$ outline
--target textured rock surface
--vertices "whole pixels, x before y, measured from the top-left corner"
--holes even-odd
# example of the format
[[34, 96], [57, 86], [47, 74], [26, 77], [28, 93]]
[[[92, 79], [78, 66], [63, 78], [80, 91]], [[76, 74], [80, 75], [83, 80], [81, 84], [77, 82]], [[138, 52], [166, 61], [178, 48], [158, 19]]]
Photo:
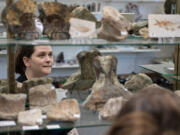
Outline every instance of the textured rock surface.
[[174, 93], [178, 96], [180, 97], [180, 90], [176, 90]]
[[104, 119], [106, 119], [110, 120], [114, 119], [117, 114], [118, 114], [122, 107], [122, 106], [126, 101], [127, 100], [123, 99], [123, 97], [119, 97], [115, 98], [112, 98], [107, 101], [103, 108], [100, 112], [100, 116]]
[[79, 105], [76, 99], [65, 99], [63, 100], [58, 103], [57, 103], [48, 110], [47, 114], [47, 118], [50, 120], [65, 121], [75, 121], [80, 119], [80, 112]]
[[41, 125], [43, 121], [42, 118], [42, 113], [40, 109], [34, 109], [32, 110], [25, 111], [23, 112], [19, 112], [18, 117], [18, 123], [22, 125], [27, 125], [31, 126], [36, 125]]
[[70, 21], [70, 28], [69, 32], [71, 36], [71, 38], [95, 38], [96, 36], [96, 27], [94, 22], [80, 19], [75, 18], [71, 18]]
[[44, 27], [44, 34], [48, 36], [49, 38], [54, 39], [68, 39], [70, 38], [69, 29], [70, 25], [69, 23], [69, 19], [72, 15], [71, 16], [71, 12], [73, 8], [67, 6], [63, 4], [56, 2], [44, 2], [40, 4], [39, 3], [38, 9], [39, 7], [40, 17], [43, 23]]
[[70, 90], [86, 90], [92, 87], [92, 86], [95, 81], [96, 76], [95, 73], [93, 65], [93, 62], [95, 57], [100, 55], [100, 52], [99, 52], [95, 50], [91, 50], [93, 51], [83, 51], [79, 53], [78, 54], [77, 56], [80, 67], [80, 69], [75, 73], [70, 76], [67, 81], [63, 86], [62, 88]]
[[17, 119], [17, 117], [18, 113], [25, 110], [25, 105], [26, 97], [28, 97], [24, 94], [0, 94], [0, 119]]
[[125, 86], [129, 91], [135, 92], [144, 88], [152, 84], [153, 84], [153, 83], [150, 77], [149, 78], [146, 74], [140, 73], [138, 74], [133, 76], [130, 80], [126, 81]]
[[119, 82], [116, 75], [117, 61], [116, 57], [110, 55], [108, 56], [97, 56], [95, 60], [94, 61], [94, 65], [96, 73], [96, 82], [93, 84], [91, 93], [84, 102], [83, 105], [85, 107], [94, 110], [101, 110], [104, 105], [110, 98], [122, 96], [123, 97], [126, 99], [130, 97], [131, 93], [125, 90], [123, 85], [119, 83]]
[[[21, 0], [12, 4], [8, 7], [5, 8], [2, 14], [2, 19], [4, 24], [9, 31], [10, 32], [13, 34], [12, 38], [30, 39], [35, 39], [39, 38], [40, 35], [41, 37], [43, 27], [41, 22], [38, 17], [35, 16], [35, 11], [37, 7], [36, 2], [35, 2], [31, 0]], [[41, 28], [39, 27], [40, 25], [41, 23]], [[37, 27], [37, 23], [38, 21], [38, 25]]]
[[51, 78], [44, 77], [40, 78], [35, 78], [27, 80], [23, 82], [22, 91], [26, 93], [28, 92], [30, 88], [35, 86], [40, 85], [51, 83], [53, 82], [53, 79]]
[[102, 23], [98, 22], [96, 18], [87, 8], [83, 7], [77, 7], [72, 11], [72, 15], [73, 17], [85, 20], [91, 21], [96, 23], [96, 27], [99, 28], [101, 24]]
[[98, 34], [98, 37], [104, 39], [111, 41], [119, 41], [126, 38], [128, 35], [128, 30], [132, 29], [131, 28], [131, 25], [129, 21], [123, 16], [115, 9], [109, 6], [105, 6], [103, 9], [102, 24], [102, 25]]
[[132, 29], [131, 30], [134, 34], [139, 35], [139, 30], [142, 28], [147, 27], [148, 23], [148, 21], [140, 21], [138, 22], [132, 23]]
[[47, 84], [43, 85], [40, 85], [33, 87], [29, 89], [29, 104], [35, 106], [45, 106], [50, 105], [56, 103], [56, 93], [55, 89], [52, 84]]

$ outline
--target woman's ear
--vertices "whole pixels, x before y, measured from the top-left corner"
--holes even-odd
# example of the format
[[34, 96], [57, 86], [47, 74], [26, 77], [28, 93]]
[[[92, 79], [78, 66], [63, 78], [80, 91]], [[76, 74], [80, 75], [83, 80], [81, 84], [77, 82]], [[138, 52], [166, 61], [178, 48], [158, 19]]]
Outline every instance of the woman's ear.
[[30, 67], [31, 63], [30, 65], [30, 59], [27, 57], [23, 57], [23, 61], [25, 66], [28, 67]]

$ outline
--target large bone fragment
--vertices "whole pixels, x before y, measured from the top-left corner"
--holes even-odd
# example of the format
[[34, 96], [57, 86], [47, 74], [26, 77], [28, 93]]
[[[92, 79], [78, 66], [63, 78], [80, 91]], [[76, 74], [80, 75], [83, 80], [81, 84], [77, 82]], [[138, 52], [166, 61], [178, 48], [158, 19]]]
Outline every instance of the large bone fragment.
[[111, 98], [122, 96], [123, 97], [126, 99], [130, 97], [130, 92], [126, 91], [123, 85], [119, 83], [119, 82], [116, 75], [117, 63], [117, 58], [114, 56], [108, 55], [110, 56], [97, 56], [95, 60], [94, 61], [94, 66], [96, 73], [96, 82], [93, 84], [91, 93], [84, 102], [83, 105], [85, 107], [94, 110], [101, 110], [105, 103]]
[[40, 13], [40, 17], [43, 23], [44, 27], [44, 32], [42, 32], [50, 38], [53, 39], [68, 39], [70, 38], [69, 31], [70, 23], [69, 25], [69, 20], [72, 15], [71, 16], [71, 12], [73, 8], [57, 2], [44, 2], [40, 4], [39, 3], [38, 8]]
[[96, 23], [96, 28], [99, 28], [101, 24], [102, 23], [98, 22], [96, 18], [87, 8], [83, 7], [79, 6], [81, 7], [76, 7], [72, 12], [72, 16], [75, 18], [83, 19], [84, 20], [91, 21]]
[[63, 100], [58, 103], [57, 103], [50, 108], [47, 113], [47, 118], [50, 120], [65, 121], [76, 121], [80, 119], [80, 112], [79, 105], [76, 99], [65, 99]]
[[90, 51], [83, 51], [79, 53], [78, 54], [77, 56], [80, 67], [80, 68], [77, 73], [72, 74], [70, 78], [68, 78], [67, 82], [64, 84], [62, 88], [70, 90], [86, 90], [92, 87], [92, 86], [95, 81], [96, 76], [95, 73], [93, 65], [93, 62], [95, 57], [100, 55], [100, 51], [99, 53], [97, 50], [94, 50]]
[[31, 0], [22, 0], [18, 1], [5, 8], [2, 14], [2, 21], [3, 23], [12, 35], [12, 38], [31, 39], [37, 39], [42, 34], [43, 28], [42, 24], [38, 17], [36, 17], [35, 12], [37, 7], [36, 2], [35, 2]]
[[130, 80], [126, 81], [125, 86], [129, 91], [135, 92], [149, 86], [153, 84], [153, 83], [150, 77], [145, 74], [141, 73], [138, 74], [133, 76], [132, 77]]
[[71, 38], [95, 38], [96, 36], [96, 27], [94, 22], [80, 19], [75, 18], [71, 18], [70, 21], [70, 28], [69, 32], [71, 36]]
[[37, 108], [42, 109], [43, 112], [46, 112], [48, 108], [52, 105], [56, 103], [56, 92], [53, 86], [51, 85], [53, 84], [46, 84], [42, 85], [38, 85], [29, 89], [29, 100], [30, 108]]
[[26, 97], [28, 97], [24, 94], [0, 94], [0, 119], [17, 119], [17, 117], [18, 113], [25, 110], [25, 105]]
[[103, 108], [100, 112], [100, 116], [104, 119], [113, 120], [117, 114], [118, 114], [121, 109], [123, 105], [126, 101], [127, 100], [123, 99], [123, 97], [115, 97], [117, 98], [112, 98], [107, 101]]
[[26, 125], [30, 126], [37, 125], [41, 125], [43, 121], [42, 118], [42, 113], [40, 109], [33, 109], [31, 110], [25, 111], [23, 112], [19, 112], [18, 117], [18, 123], [22, 125]]
[[105, 39], [111, 41], [119, 41], [126, 38], [128, 35], [128, 30], [132, 29], [131, 28], [131, 25], [129, 21], [123, 16], [115, 9], [109, 6], [105, 6], [103, 9], [102, 25], [99, 31], [98, 36], [100, 38]]

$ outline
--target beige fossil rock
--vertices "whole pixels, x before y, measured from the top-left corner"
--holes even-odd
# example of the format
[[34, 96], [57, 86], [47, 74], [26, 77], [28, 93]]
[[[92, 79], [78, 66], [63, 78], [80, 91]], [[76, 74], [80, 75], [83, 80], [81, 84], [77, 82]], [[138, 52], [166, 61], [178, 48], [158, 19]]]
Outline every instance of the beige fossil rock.
[[72, 16], [75, 18], [83, 19], [84, 20], [91, 21], [96, 23], [96, 28], [99, 28], [101, 25], [101, 23], [97, 21], [96, 17], [90, 12], [87, 8], [79, 6], [80, 7], [76, 7], [72, 12]]
[[35, 78], [24, 81], [22, 85], [22, 91], [26, 93], [28, 93], [29, 89], [32, 87], [39, 85], [48, 84], [53, 82], [53, 79], [49, 77], [43, 77], [39, 78]]
[[178, 96], [180, 97], [180, 90], [176, 90], [174, 93]]
[[80, 119], [80, 112], [79, 105], [76, 99], [65, 99], [57, 103], [50, 108], [47, 113], [47, 118], [50, 120], [65, 121], [76, 121]]
[[100, 112], [100, 116], [104, 119], [106, 119], [110, 120], [114, 119], [117, 114], [118, 114], [121, 109], [123, 105], [127, 100], [123, 99], [123, 97], [115, 97], [117, 98], [112, 98], [107, 101], [103, 108]]
[[41, 125], [43, 121], [42, 118], [42, 113], [40, 109], [33, 109], [31, 110], [25, 111], [23, 112], [19, 112], [18, 117], [18, 123], [22, 125], [26, 125], [30, 126], [37, 125]]
[[103, 9], [102, 24], [102, 25], [98, 33], [98, 38], [107, 39], [105, 40], [114, 41], [119, 41], [126, 38], [128, 35], [128, 30], [132, 29], [131, 28], [131, 23], [115, 9], [109, 6], [105, 6]]
[[96, 27], [94, 22], [80, 19], [75, 18], [71, 18], [70, 21], [70, 28], [69, 32], [71, 36], [71, 38], [95, 38], [96, 36]]
[[95, 81], [96, 76], [95, 73], [93, 66], [93, 62], [95, 57], [100, 55], [100, 52], [96, 50], [92, 50], [90, 51], [81, 51], [77, 56], [80, 67], [80, 68], [77, 72], [73, 74], [68, 78], [66, 82], [63, 86], [62, 88], [64, 89], [73, 90], [86, 90], [92, 87], [92, 86]]
[[44, 107], [44, 110], [42, 110], [43, 112], [47, 110], [46, 108], [51, 105], [55, 104], [56, 102], [56, 92], [54, 86], [51, 84], [45, 84], [43, 85], [38, 85], [29, 89], [29, 100], [30, 108], [38, 108], [43, 109]]
[[138, 74], [133, 76], [132, 77], [130, 80], [126, 81], [125, 86], [129, 91], [135, 92], [144, 88], [148, 86], [153, 84], [153, 83], [150, 77], [145, 74], [141, 73]]
[[0, 94], [0, 119], [17, 119], [17, 117], [18, 113], [25, 110], [25, 106], [26, 98], [27, 96], [24, 94]]
[[94, 66], [96, 73], [96, 82], [93, 84], [91, 93], [84, 102], [83, 105], [85, 107], [94, 110], [101, 110], [105, 103], [111, 98], [117, 97], [121, 96], [127, 99], [130, 97], [131, 93], [125, 90], [124, 86], [121, 84], [119, 82], [116, 75], [117, 63], [117, 58], [114, 56], [108, 55], [110, 56], [97, 56], [94, 61]]

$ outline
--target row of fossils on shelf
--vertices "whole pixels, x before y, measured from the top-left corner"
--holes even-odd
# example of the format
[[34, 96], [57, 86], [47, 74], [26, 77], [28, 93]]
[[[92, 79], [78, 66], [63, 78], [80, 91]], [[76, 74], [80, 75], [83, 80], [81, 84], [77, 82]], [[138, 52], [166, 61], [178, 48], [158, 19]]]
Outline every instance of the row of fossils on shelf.
[[[132, 23], [119, 13], [115, 8], [108, 6], [103, 7], [102, 14], [102, 18], [99, 22], [96, 18], [87, 8], [79, 6], [68, 6], [61, 3], [55, 2], [47, 2], [37, 3], [31, 0], [19, 0], [8, 6], [3, 10], [1, 17], [3, 23], [7, 29], [11, 34], [11, 38], [16, 38], [30, 40], [37, 39], [43, 36], [47, 36], [50, 39], [57, 39], [62, 40], [72, 38], [80, 38], [78, 37], [87, 38], [97, 38], [104, 39], [110, 41], [119, 41], [126, 38], [129, 33], [139, 34], [146, 35], [143, 37], [148, 37], [147, 21]], [[144, 28], [141, 30], [139, 29]]]
[[[105, 56], [101, 56], [100, 52], [93, 50], [89, 51], [83, 51], [77, 54], [78, 61], [80, 66], [78, 71], [70, 76], [62, 87], [64, 90], [73, 91], [73, 90], [84, 91], [91, 89], [91, 93], [87, 97], [81, 106], [89, 110], [100, 111], [100, 116], [104, 119], [113, 119], [120, 109], [123, 104], [137, 91], [142, 89], [146, 87], [159, 87], [154, 84], [150, 77], [145, 74], [140, 73], [132, 76], [130, 80], [126, 81], [124, 85], [119, 82], [116, 74], [117, 64], [117, 58], [111, 55]], [[48, 120], [65, 121], [78, 121], [81, 117], [80, 106], [76, 98], [67, 98], [57, 101], [57, 94], [52, 84], [53, 78], [35, 78], [22, 82], [24, 83], [17, 83], [17, 87], [16, 94], [7, 94], [7, 81], [0, 80], [0, 84], [1, 88], [0, 89], [2, 93], [0, 95], [0, 119], [17, 119], [18, 123], [25, 125], [38, 125], [43, 123], [42, 116], [41, 118], [42, 113], [46, 113]], [[25, 104], [28, 98], [29, 110], [25, 110]]]

